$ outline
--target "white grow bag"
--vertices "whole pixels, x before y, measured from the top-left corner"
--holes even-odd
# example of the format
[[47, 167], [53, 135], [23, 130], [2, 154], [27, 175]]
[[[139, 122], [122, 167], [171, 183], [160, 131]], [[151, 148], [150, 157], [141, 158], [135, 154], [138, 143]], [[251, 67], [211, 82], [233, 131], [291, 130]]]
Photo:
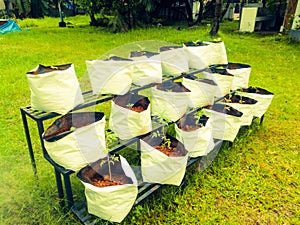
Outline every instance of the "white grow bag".
[[[182, 84], [191, 91], [190, 94], [190, 102], [189, 106], [193, 108], [202, 107], [208, 105], [212, 105], [214, 101], [214, 96], [215, 96], [218, 89], [218, 86], [211, 80], [204, 79], [202, 80], [194, 80], [186, 78], [183, 78]], [[211, 84], [206, 82], [212, 82]]]
[[242, 118], [241, 116], [242, 123], [241, 121], [241, 126], [247, 126], [251, 125], [253, 118], [253, 111], [255, 104], [248, 104], [230, 103], [223, 103], [230, 106], [234, 108], [243, 113]]
[[88, 212], [101, 218], [112, 222], [116, 222], [120, 223], [127, 215], [130, 211], [136, 199], [138, 193], [137, 182], [135, 175], [132, 169], [126, 160], [126, 159], [121, 156], [120, 155], [120, 159], [122, 167], [126, 176], [131, 178], [134, 184], [127, 184], [105, 187], [97, 187], [91, 184], [81, 181], [85, 187], [85, 196], [86, 196]]
[[142, 140], [140, 140], [141, 148], [141, 166], [143, 181], [146, 182], [152, 183], [167, 184], [179, 186], [180, 185], [185, 174], [188, 157], [188, 153], [184, 156], [180, 157], [170, 157], [161, 152]]
[[185, 131], [179, 128], [176, 122], [176, 125], [175, 123], [176, 139], [177, 139], [184, 144], [185, 147], [188, 151], [189, 156], [192, 157], [197, 157], [207, 155], [214, 147], [214, 143], [212, 135], [212, 127], [210, 123], [210, 119], [209, 119], [206, 124], [206, 125], [202, 127], [192, 131]]
[[[242, 122], [241, 126], [247, 126], [251, 125], [254, 116], [253, 113], [255, 107], [257, 102], [256, 100], [243, 96], [235, 94], [231, 96], [230, 97], [231, 102], [226, 102], [226, 98], [229, 98], [229, 95], [225, 96], [224, 102], [221, 104], [226, 104], [243, 113], [242, 118], [241, 116]], [[242, 100], [242, 103], [239, 101]]]
[[242, 120], [241, 117], [243, 116], [237, 117], [239, 116], [234, 116], [218, 112], [210, 109], [204, 108], [203, 110], [207, 116], [211, 119], [212, 130], [212, 134], [214, 139], [225, 140], [232, 142], [233, 142], [238, 133], [240, 128], [242, 124]]
[[[145, 110], [141, 112], [136, 112], [129, 109], [121, 106], [112, 101], [111, 106], [111, 111], [110, 115], [109, 124], [110, 129], [114, 131], [120, 139], [128, 139], [145, 134], [151, 131], [152, 129], [151, 117], [151, 113], [150, 102], [149, 104], [146, 110]], [[139, 99], [143, 98], [141, 95]], [[144, 98], [146, 98], [148, 100], [145, 96]]]
[[142, 86], [153, 83], [161, 83], [162, 81], [162, 73], [161, 58], [159, 54], [158, 53], [142, 52], [135, 52], [134, 54], [136, 55], [129, 57], [134, 60], [134, 61], [131, 66], [132, 66], [132, 82], [137, 85]]
[[251, 72], [251, 66], [246, 64], [234, 63], [229, 63], [225, 65], [215, 65], [216, 67], [220, 67], [227, 70], [230, 74], [234, 75], [234, 76], [231, 89], [234, 90], [241, 88], [247, 88], [248, 86], [250, 76]]
[[209, 45], [208, 44], [200, 43], [193, 46], [194, 42], [191, 46], [189, 43], [185, 43], [183, 46], [187, 56], [189, 68], [201, 70], [207, 68], [210, 64], [210, 59], [211, 49]]
[[166, 119], [172, 121], [176, 121], [182, 117], [186, 112], [190, 103], [189, 104], [190, 99], [189, 101], [190, 92], [172, 92], [164, 91], [160, 90], [155, 87], [154, 87], [152, 88], [151, 89], [151, 107], [152, 115], [161, 116]]
[[[267, 92], [268, 94], [250, 93], [243, 91], [237, 91], [236, 94], [247, 97], [257, 100], [257, 102], [254, 107], [253, 109], [253, 113], [254, 117], [256, 117], [261, 118], [265, 113], [269, 107], [271, 103], [274, 96], [274, 94], [265, 90], [266, 89], [257, 88], [259, 89]], [[253, 87], [249, 87], [248, 89], [252, 88]]]
[[190, 71], [189, 70], [189, 66], [187, 57], [186, 53], [182, 47], [180, 46], [166, 46], [160, 48], [160, 55], [161, 59], [162, 73], [168, 75], [178, 75], [182, 73]]
[[106, 155], [105, 150], [105, 134], [104, 130], [105, 126], [105, 117], [102, 112], [102, 119], [85, 126], [77, 128], [70, 132], [54, 138], [49, 139], [48, 141], [44, 139], [44, 145], [47, 152], [52, 159], [58, 164], [62, 166], [67, 169], [75, 171], [79, 170], [90, 163]]
[[131, 86], [132, 80], [132, 75], [133, 69], [131, 65], [134, 61], [126, 59], [124, 60], [113, 60], [113, 58], [108, 60], [86, 60], [87, 69], [91, 84], [93, 92], [93, 94], [109, 94], [122, 95], [128, 92]]
[[204, 42], [204, 43], [209, 45], [210, 52], [209, 56], [209, 60], [208, 65], [217, 64], [227, 64], [228, 62], [226, 50], [225, 45], [223, 41], [219, 41], [221, 42]]
[[215, 72], [203, 72], [205, 78], [215, 81], [215, 82], [218, 86], [218, 88], [216, 92], [215, 91], [215, 96], [218, 97], [222, 97], [225, 95], [230, 93], [231, 88], [234, 76], [230, 75], [223, 75], [219, 73]]
[[[84, 101], [83, 98], [79, 83], [77, 79], [73, 64], [66, 64], [68, 65], [52, 66], [54, 67], [48, 66], [47, 67], [40, 65], [36, 67], [36, 68], [26, 74], [30, 89], [31, 93], [31, 105], [33, 109], [40, 110], [47, 112], [55, 112], [61, 114], [65, 114]], [[47, 69], [51, 69], [53, 68], [58, 68], [57, 70], [53, 70], [49, 72], [38, 72]], [[59, 69], [59, 68], [65, 67], [67, 69]]]

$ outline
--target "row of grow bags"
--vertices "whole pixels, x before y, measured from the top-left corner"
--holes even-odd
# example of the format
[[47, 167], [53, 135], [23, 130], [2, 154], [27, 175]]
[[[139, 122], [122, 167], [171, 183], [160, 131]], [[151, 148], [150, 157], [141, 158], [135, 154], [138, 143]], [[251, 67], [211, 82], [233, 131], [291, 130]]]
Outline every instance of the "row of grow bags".
[[[156, 52], [139, 51], [131, 52], [127, 58], [123, 58], [116, 56], [111, 56], [103, 60], [87, 60], [86, 62], [89, 79], [91, 83], [93, 94], [110, 94], [121, 95], [127, 93], [133, 84], [141, 86], [162, 82], [162, 78], [166, 75], [176, 76], [182, 73], [186, 73], [193, 69], [203, 69], [213, 64], [227, 64], [227, 58], [224, 42], [219, 42], [215, 43], [211, 42], [201, 42], [201, 45], [197, 44], [193, 45], [186, 43], [181, 46], [163, 46]], [[65, 114], [84, 101], [80, 86], [78, 82], [73, 64], [68, 64], [64, 65], [48, 66], [39, 65], [26, 74], [31, 92], [31, 105], [33, 109], [40, 110], [47, 112], [55, 112], [61, 114]], [[200, 67], [192, 64], [191, 60], [197, 60], [198, 63], [206, 61], [204, 65]]]
[[[92, 182], [87, 182], [86, 178], [82, 179], [82, 176], [87, 176], [83, 171], [92, 171], [102, 180], [109, 174], [99, 175], [100, 171], [94, 168], [101, 168], [100, 163], [107, 158], [107, 151], [105, 151], [105, 143], [101, 143], [105, 138], [104, 130], [105, 128], [104, 119], [104, 114], [100, 113], [74, 113], [63, 116], [56, 121], [45, 131], [45, 147], [51, 157], [59, 164], [68, 169], [79, 171], [79, 175], [85, 186], [89, 212], [107, 220], [116, 221], [122, 220], [127, 214], [132, 206], [137, 195], [137, 185], [136, 178], [132, 176], [133, 172], [124, 158], [120, 157], [117, 161], [125, 164], [122, 168], [126, 171], [128, 183], [105, 188], [101, 187], [95, 187]], [[159, 146], [161, 142], [166, 141], [163, 133], [155, 137], [151, 134], [140, 140], [141, 152], [141, 169], [144, 182], [179, 185], [184, 177], [188, 157], [196, 157], [208, 154], [214, 148], [214, 143], [213, 138], [233, 141], [242, 123], [241, 117], [243, 113], [225, 104], [218, 104], [211, 106], [204, 107], [204, 115], [195, 114], [183, 116], [175, 123], [176, 131], [176, 139], [172, 137], [168, 137], [171, 150], [169, 153], [158, 151], [154, 146]], [[145, 134], [151, 132], [151, 125], [145, 126], [145, 121], [151, 121], [149, 109], [150, 103], [149, 98], [138, 95], [128, 94], [114, 99], [111, 103], [123, 109], [115, 111], [116, 115], [110, 117], [111, 119], [116, 118], [120, 121], [128, 121], [120, 130], [133, 134], [126, 127], [142, 129], [142, 133], [134, 133], [137, 135]], [[238, 95], [228, 96], [224, 97], [224, 103], [229, 104], [228, 101], [232, 104], [241, 104], [245, 102], [251, 105], [256, 104], [256, 100]], [[111, 214], [111, 208], [117, 208], [111, 205], [112, 201], [109, 199], [113, 193], [107, 194], [107, 190], [117, 193], [118, 199], [116, 203], [121, 212]], [[127, 103], [131, 101], [136, 102], [135, 106], [130, 104], [134, 110], [128, 108]], [[113, 161], [112, 165], [119, 165], [114, 160], [109, 158], [106, 163]], [[148, 115], [148, 120], [145, 115], [141, 116], [138, 122], [138, 118], [143, 111]], [[126, 200], [126, 203], [120, 204], [121, 200]], [[72, 161], [76, 166], [69, 166]], [[98, 205], [103, 201], [109, 205], [104, 204]], [[117, 117], [117, 111], [122, 113]], [[127, 113], [120, 112], [127, 109]], [[90, 180], [97, 179], [92, 176]], [[92, 122], [95, 115], [96, 121]], [[128, 116], [131, 112], [133, 116]], [[167, 142], [162, 145], [168, 145]], [[140, 127], [140, 123], [144, 125]]]
[[[76, 106], [84, 102], [83, 95], [81, 92], [79, 83], [76, 76], [73, 64], [66, 64], [68, 65], [52, 66], [47, 66], [47, 67], [40, 65], [32, 71], [27, 73], [27, 76], [31, 92], [31, 104], [33, 109], [49, 112], [55, 112], [60, 114], [64, 114], [71, 110]], [[228, 69], [216, 69], [214, 66], [201, 73], [190, 74], [183, 79], [182, 83], [186, 88], [191, 90], [190, 101], [193, 101], [188, 105], [191, 107], [200, 107], [208, 104], [212, 104], [214, 96], [219, 97], [223, 96], [233, 90], [234, 90], [233, 84], [237, 84], [234, 80], [235, 77], [243, 77], [245, 83], [244, 88], [250, 76], [251, 67], [243, 64], [230, 63], [226, 67], [239, 66], [235, 71], [235, 75], [229, 74]], [[115, 94], [124, 94], [120, 85], [126, 84], [122, 79], [118, 79], [111, 83], [114, 85], [111, 89], [117, 88], [121, 92], [115, 92]], [[152, 95], [160, 95], [161, 86], [157, 86], [158, 88], [152, 90]], [[131, 83], [128, 83], [126, 91], [129, 90]], [[243, 67], [247, 67], [247, 71], [245, 72]], [[103, 84], [99, 81], [97, 82]]]
[[[87, 61], [88, 72], [94, 94], [111, 94], [118, 95], [112, 101], [109, 127], [122, 139], [129, 139], [143, 135], [140, 141], [141, 161], [141, 169], [144, 182], [179, 185], [183, 179], [188, 158], [206, 155], [214, 148], [214, 139], [233, 141], [241, 125], [250, 125], [252, 116], [261, 117], [265, 112], [271, 102], [273, 94], [258, 88], [247, 87], [251, 69], [249, 65], [228, 63], [224, 43], [219, 43], [185, 43], [184, 47], [176, 46], [168, 46], [161, 48], [159, 54], [148, 52], [133, 52], [128, 59], [117, 57], [110, 57], [106, 60], [99, 60]], [[105, 123], [104, 114], [100, 112], [67, 113], [76, 106], [84, 102], [73, 64], [46, 67], [41, 65], [26, 74], [30, 85], [32, 107], [39, 110], [55, 112], [65, 115], [55, 121], [43, 134], [45, 147], [51, 158], [61, 166], [78, 172], [78, 176], [84, 184], [89, 213], [110, 221], [121, 222], [134, 204], [137, 194], [138, 186], [136, 178], [126, 159], [121, 156], [112, 156], [108, 154], [105, 136]], [[162, 131], [153, 137], [151, 116], [155, 115], [175, 123], [176, 137], [167, 136]], [[206, 71], [184, 74], [182, 80], [174, 82], [162, 82], [163, 74], [176, 75], [188, 72], [192, 68]], [[139, 95], [128, 93], [132, 84], [141, 85], [157, 84]], [[111, 176], [118, 178], [122, 175], [121, 183], [116, 182], [108, 187], [97, 187], [96, 183], [103, 181], [107, 182], [111, 181]], [[189, 108], [198, 108], [204, 107], [203, 114], [185, 115]], [[251, 109], [241, 106], [247, 97], [253, 98]], [[224, 96], [222, 104], [214, 105], [215, 99]], [[162, 143], [165, 151], [159, 151], [155, 148]], [[238, 95], [229, 95], [234, 89], [239, 89]], [[196, 124], [196, 129], [190, 126]], [[238, 103], [234, 97], [239, 98]]]

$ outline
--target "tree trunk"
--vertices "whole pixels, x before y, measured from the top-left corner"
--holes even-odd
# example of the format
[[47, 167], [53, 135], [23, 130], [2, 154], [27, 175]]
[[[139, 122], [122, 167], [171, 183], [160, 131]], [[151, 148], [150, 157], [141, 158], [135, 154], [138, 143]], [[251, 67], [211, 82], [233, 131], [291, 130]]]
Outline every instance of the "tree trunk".
[[222, 8], [223, 0], [216, 0], [216, 3], [214, 16], [212, 24], [212, 27], [210, 33], [211, 36], [216, 36], [218, 32], [219, 28], [219, 26], [222, 16]]
[[187, 13], [187, 16], [188, 26], [192, 26], [193, 24], [193, 20], [192, 9], [190, 3], [190, 1], [189, 0], [185, 0], [186, 9]]
[[197, 18], [196, 23], [201, 23], [203, 18], [203, 14], [204, 4], [204, 0], [199, 0], [200, 4], [200, 6]]
[[289, 0], [288, 2], [288, 6], [287, 6], [284, 19], [283, 24], [284, 30], [287, 34], [291, 28], [291, 23], [290, 19], [291, 15], [293, 15], [295, 13], [297, 5], [298, 0]]
[[90, 2], [91, 6], [90, 8], [89, 15], [91, 20], [90, 22], [90, 26], [97, 26], [97, 21], [95, 17], [95, 12], [96, 14], [95, 7], [96, 9], [95, 5], [96, 6], [95, 0], [93, 0]]

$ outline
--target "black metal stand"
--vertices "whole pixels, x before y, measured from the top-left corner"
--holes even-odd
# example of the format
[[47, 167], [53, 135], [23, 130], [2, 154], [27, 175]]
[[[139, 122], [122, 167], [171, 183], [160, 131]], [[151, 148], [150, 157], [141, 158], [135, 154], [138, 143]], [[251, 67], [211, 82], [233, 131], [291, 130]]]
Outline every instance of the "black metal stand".
[[[38, 179], [37, 169], [30, 131], [27, 117], [36, 122], [42, 151], [45, 159], [53, 166], [55, 175], [57, 189], [61, 207], [65, 207], [67, 201], [67, 208], [74, 212], [83, 224], [87, 224], [90, 225], [95, 224], [95, 221], [100, 219], [87, 213], [86, 204], [81, 202], [74, 204], [72, 188], [70, 179], [70, 175], [74, 173], [74, 171], [63, 168], [52, 160], [45, 149], [42, 136], [44, 131], [44, 121], [60, 116], [59, 114], [50, 112], [50, 113], [32, 109], [29, 105], [20, 109], [30, 158], [35, 178]], [[114, 96], [107, 95], [99, 96], [93, 95], [91, 91], [83, 93], [85, 102], [72, 110], [73, 111], [86, 108], [111, 100]], [[154, 193], [160, 189], [165, 185], [158, 184], [140, 183], [139, 185], [138, 198], [136, 199], [135, 206], [141, 203]], [[116, 146], [112, 149], [111, 153], [117, 152], [130, 145], [137, 143], [137, 150], [141, 149], [140, 148], [138, 137], [126, 141], [118, 142]], [[134, 86], [131, 91], [134, 92], [154, 86], [156, 84], [152, 84], [141, 87]], [[190, 158], [187, 165], [189, 167], [199, 161], [202, 157]], [[182, 75], [168, 79], [166, 81], [177, 79], [183, 77], [184, 73]], [[216, 147], [220, 147], [223, 141], [216, 141]], [[262, 124], [264, 116], [262, 116], [260, 122]], [[200, 70], [196, 72], [203, 72]], [[154, 128], [159, 130], [159, 125], [158, 128]], [[195, 71], [191, 72], [195, 74]], [[215, 100], [219, 101], [220, 99]], [[194, 110], [190, 112], [196, 111]]]
[[[67, 202], [68, 208], [71, 209], [74, 203], [72, 189], [70, 180], [70, 176], [74, 171], [66, 169], [55, 163], [48, 154], [44, 146], [43, 137], [42, 137], [44, 130], [44, 122], [51, 119], [61, 115], [56, 113], [50, 112], [46, 112], [35, 110], [29, 106], [20, 108], [21, 115], [27, 143], [28, 149], [35, 178], [38, 179], [37, 169], [30, 131], [28, 124], [28, 118], [36, 122], [42, 151], [45, 159], [54, 167], [56, 182], [58, 193], [58, 197], [60, 200], [60, 204], [63, 208], [65, 205], [65, 199]], [[93, 106], [102, 103], [109, 101], [113, 99], [113, 95], [103, 95], [101, 96], [93, 95], [91, 90], [83, 93], [84, 103], [74, 108], [72, 111], [75, 111]], [[135, 142], [137, 142], [138, 138], [133, 138], [133, 139], [122, 143], [117, 145], [110, 153], [114, 153]], [[155, 84], [151, 84], [141, 87], [133, 85], [131, 91], [136, 93], [141, 90], [155, 86]], [[164, 79], [166, 81], [174, 80], [183, 77], [183, 73], [182, 75], [175, 77]], [[66, 196], [66, 199], [63, 198]]]

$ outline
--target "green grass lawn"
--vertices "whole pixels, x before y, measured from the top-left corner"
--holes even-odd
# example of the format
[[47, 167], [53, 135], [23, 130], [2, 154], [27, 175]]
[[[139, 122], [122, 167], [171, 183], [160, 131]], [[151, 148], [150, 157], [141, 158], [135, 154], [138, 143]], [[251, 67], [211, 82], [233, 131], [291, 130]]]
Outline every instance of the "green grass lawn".
[[[177, 187], [167, 187], [141, 205], [131, 211], [122, 224], [300, 224], [300, 159], [299, 155], [300, 141], [300, 109], [299, 105], [300, 93], [300, 44], [290, 42], [284, 36], [276, 35], [241, 34], [233, 31], [237, 28], [237, 22], [227, 22], [221, 25], [220, 36], [225, 43], [229, 61], [250, 64], [252, 68], [250, 85], [264, 88], [276, 94], [260, 128], [257, 121], [248, 129], [238, 137], [231, 148], [223, 148], [212, 165], [202, 173], [195, 168], [188, 171], [188, 183], [184, 191]], [[66, 18], [66, 22], [72, 22], [74, 28], [58, 28], [59, 19], [30, 20], [18, 21], [23, 31], [0, 36], [0, 83], [1, 102], [0, 107], [1, 136], [0, 143], [0, 224], [23, 224], [81, 224], [71, 213], [64, 213], [59, 206], [53, 169], [43, 157], [39, 147], [39, 142], [34, 122], [29, 124], [32, 128], [39, 179], [34, 178], [22, 124], [19, 108], [30, 104], [30, 92], [25, 74], [39, 64], [50, 65], [74, 63], [78, 78], [83, 79], [86, 75], [85, 60], [98, 58], [107, 51], [127, 43], [145, 40], [158, 40], [181, 44], [186, 41], [209, 40], [209, 26], [200, 26], [194, 29], [171, 27], [156, 27], [139, 29], [124, 33], [113, 34], [101, 28], [88, 27], [88, 17]], [[83, 198], [83, 187], [73, 175], [72, 178], [75, 199]]]

